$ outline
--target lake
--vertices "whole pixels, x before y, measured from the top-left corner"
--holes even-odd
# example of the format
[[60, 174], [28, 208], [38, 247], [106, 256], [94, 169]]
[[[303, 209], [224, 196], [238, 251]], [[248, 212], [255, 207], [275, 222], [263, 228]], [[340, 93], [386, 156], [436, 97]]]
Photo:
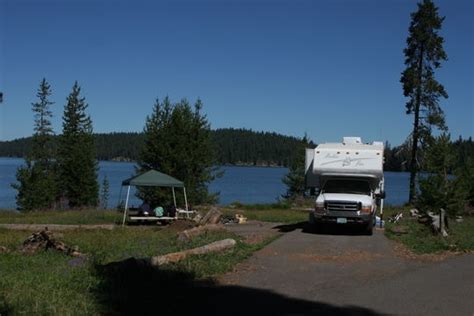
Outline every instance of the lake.
[[[288, 171], [287, 168], [238, 167], [223, 166], [224, 176], [213, 181], [209, 186], [209, 192], [220, 192], [219, 204], [225, 205], [237, 201], [247, 204], [276, 202], [287, 189], [281, 180]], [[134, 175], [134, 163], [99, 161], [99, 178], [100, 184], [106, 174], [109, 181], [109, 207], [114, 207], [118, 203], [122, 180]], [[0, 208], [16, 208], [15, 191], [10, 184], [15, 182], [16, 169], [24, 163], [23, 159], [15, 158], [0, 158]], [[389, 205], [401, 205], [407, 202], [408, 194], [409, 174], [400, 172], [385, 172], [386, 192], [387, 197], [385, 203]], [[131, 194], [131, 205], [139, 205], [140, 201]], [[122, 192], [123, 199], [126, 192]]]

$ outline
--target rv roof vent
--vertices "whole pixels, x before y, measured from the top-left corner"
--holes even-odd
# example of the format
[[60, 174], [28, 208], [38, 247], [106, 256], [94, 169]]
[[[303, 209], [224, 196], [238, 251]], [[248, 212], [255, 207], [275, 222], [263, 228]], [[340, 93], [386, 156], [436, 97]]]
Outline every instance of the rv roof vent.
[[362, 142], [361, 137], [343, 137], [343, 143], [346, 144], [362, 144]]

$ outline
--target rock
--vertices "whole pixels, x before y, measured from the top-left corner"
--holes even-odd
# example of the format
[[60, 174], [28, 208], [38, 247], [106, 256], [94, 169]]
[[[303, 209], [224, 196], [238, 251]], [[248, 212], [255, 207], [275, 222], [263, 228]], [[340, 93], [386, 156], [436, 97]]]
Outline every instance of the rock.
[[413, 217], [418, 217], [419, 215], [419, 211], [416, 209], [412, 209], [408, 212], [410, 212], [410, 216]]

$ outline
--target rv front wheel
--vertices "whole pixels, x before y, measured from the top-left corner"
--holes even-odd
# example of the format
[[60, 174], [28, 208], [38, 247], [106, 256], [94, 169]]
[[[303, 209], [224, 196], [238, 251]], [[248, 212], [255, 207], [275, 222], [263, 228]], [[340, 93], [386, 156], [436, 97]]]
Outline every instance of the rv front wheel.
[[364, 228], [365, 230], [365, 234], [371, 236], [373, 235], [373, 231], [375, 222], [373, 218], [374, 217], [372, 217], [369, 222], [368, 222]]

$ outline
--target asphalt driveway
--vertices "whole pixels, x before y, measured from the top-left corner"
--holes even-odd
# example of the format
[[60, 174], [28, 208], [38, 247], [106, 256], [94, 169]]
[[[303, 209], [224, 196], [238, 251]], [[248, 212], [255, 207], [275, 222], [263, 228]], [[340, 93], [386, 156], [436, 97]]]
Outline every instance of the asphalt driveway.
[[[258, 252], [248, 260], [238, 266], [236, 272], [230, 273], [221, 278], [220, 284], [267, 291], [290, 299], [301, 300], [342, 308], [338, 311], [370, 311], [376, 314], [409, 315], [474, 315], [474, 254], [452, 256], [438, 260], [426, 260], [426, 258], [411, 258], [401, 255], [394, 242], [387, 239], [379, 229], [371, 236], [360, 235], [357, 230], [339, 229], [323, 234], [317, 234], [308, 230], [304, 224], [294, 225], [280, 226], [274, 229], [283, 232], [283, 236]], [[299, 311], [294, 314], [312, 314], [311, 311]]]

